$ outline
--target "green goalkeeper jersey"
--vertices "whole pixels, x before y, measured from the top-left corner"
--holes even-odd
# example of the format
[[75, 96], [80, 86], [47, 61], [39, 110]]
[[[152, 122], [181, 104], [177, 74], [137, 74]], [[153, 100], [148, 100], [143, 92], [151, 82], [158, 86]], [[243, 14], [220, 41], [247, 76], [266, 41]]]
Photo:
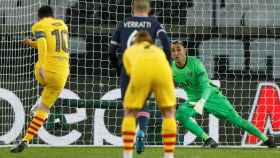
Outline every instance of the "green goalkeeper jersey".
[[205, 68], [200, 60], [195, 57], [189, 56], [188, 55], [187, 60], [187, 61], [184, 67], [177, 67], [175, 61], [172, 62], [172, 65], [173, 77], [176, 83], [179, 87], [184, 89], [187, 94], [189, 102], [190, 101], [195, 102], [202, 98], [206, 100], [208, 99], [213, 91], [217, 90], [217, 88], [211, 84], [208, 78], [208, 75]]

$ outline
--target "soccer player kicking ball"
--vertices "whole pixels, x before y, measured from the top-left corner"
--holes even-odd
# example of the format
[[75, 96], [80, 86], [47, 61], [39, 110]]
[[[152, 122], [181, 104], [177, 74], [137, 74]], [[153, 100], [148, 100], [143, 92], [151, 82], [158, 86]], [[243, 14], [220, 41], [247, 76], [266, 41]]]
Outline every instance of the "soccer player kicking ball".
[[130, 79], [124, 99], [123, 103], [124, 107], [124, 117], [122, 123], [123, 153], [123, 158], [133, 158], [133, 149], [136, 126], [136, 116], [138, 111], [142, 108], [150, 93], [154, 92], [157, 102], [160, 106], [160, 109], [163, 116], [162, 127], [162, 133], [164, 148], [164, 158], [173, 158], [176, 141], [176, 132], [175, 109], [176, 99], [174, 86], [172, 76], [172, 72], [167, 59], [163, 51], [152, 43], [153, 41], [149, 33], [140, 31], [136, 35], [134, 43], [131, 47], [127, 48], [123, 56], [123, 61], [125, 70]]
[[43, 90], [41, 94], [41, 102], [37, 105], [31, 122], [28, 127], [26, 134], [20, 143], [11, 149], [11, 152], [14, 153], [22, 152], [37, 133], [40, 128], [44, 123], [48, 117], [50, 109], [54, 104], [60, 93], [63, 90], [69, 74], [69, 64], [68, 41], [68, 29], [65, 23], [61, 20], [54, 18], [53, 11], [51, 7], [47, 6], [42, 6], [38, 11], [38, 15], [39, 21], [32, 26], [32, 32], [36, 39], [33, 41], [30, 39], [25, 40], [24, 43], [38, 49], [38, 60], [35, 66], [35, 76], [37, 81], [43, 86]]
[[188, 100], [179, 106], [176, 113], [176, 119], [182, 124], [184, 128], [189, 130], [197, 136], [201, 138], [205, 142], [204, 146], [216, 147], [217, 143], [205, 133], [201, 127], [191, 118], [198, 114], [202, 114], [204, 110], [212, 114], [218, 118], [227, 120], [236, 126], [241, 128], [246, 131], [256, 136], [263, 141], [263, 145], [265, 145], [271, 148], [276, 147], [271, 138], [262, 133], [252, 124], [249, 121], [242, 119], [225, 96], [213, 85], [209, 81], [208, 76], [206, 70], [201, 61], [194, 57], [188, 56], [187, 51], [182, 42], [178, 41], [172, 42], [172, 57], [174, 60], [172, 64], [173, 77], [176, 83], [179, 87], [183, 88], [188, 95]]

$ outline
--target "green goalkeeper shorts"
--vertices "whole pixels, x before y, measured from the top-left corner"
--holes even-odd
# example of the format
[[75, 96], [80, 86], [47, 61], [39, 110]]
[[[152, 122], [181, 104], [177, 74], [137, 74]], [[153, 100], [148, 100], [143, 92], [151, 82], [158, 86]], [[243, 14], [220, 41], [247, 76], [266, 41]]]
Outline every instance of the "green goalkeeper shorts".
[[[207, 112], [212, 114], [221, 119], [227, 118], [233, 116], [235, 116], [237, 113], [234, 109], [232, 105], [229, 101], [220, 91], [217, 91], [213, 93], [206, 102], [204, 108], [204, 112]], [[179, 105], [179, 106], [176, 113], [176, 119], [180, 121], [180, 120], [195, 116], [197, 114], [199, 114], [193, 109], [193, 105], [189, 103], [192, 101], [187, 101]]]

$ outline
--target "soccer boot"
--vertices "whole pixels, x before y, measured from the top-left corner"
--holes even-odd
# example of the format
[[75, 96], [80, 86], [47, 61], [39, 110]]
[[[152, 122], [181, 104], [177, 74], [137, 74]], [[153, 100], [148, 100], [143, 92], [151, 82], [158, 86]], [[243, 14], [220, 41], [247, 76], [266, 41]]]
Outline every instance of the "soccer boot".
[[208, 147], [211, 148], [217, 148], [218, 147], [218, 143], [212, 138], [210, 137], [204, 142], [203, 147], [208, 148]]
[[273, 141], [271, 137], [269, 137], [268, 140], [264, 141], [261, 145], [263, 146], [267, 146], [269, 148], [276, 148], [277, 146]]
[[23, 151], [23, 150], [29, 146], [27, 146], [28, 142], [26, 141], [21, 141], [20, 143], [15, 146], [11, 148], [10, 152], [13, 153], [19, 153]]
[[143, 131], [141, 130], [140, 129], [137, 133], [135, 147], [138, 154], [142, 154], [140, 153], [144, 152], [144, 135], [145, 135]]

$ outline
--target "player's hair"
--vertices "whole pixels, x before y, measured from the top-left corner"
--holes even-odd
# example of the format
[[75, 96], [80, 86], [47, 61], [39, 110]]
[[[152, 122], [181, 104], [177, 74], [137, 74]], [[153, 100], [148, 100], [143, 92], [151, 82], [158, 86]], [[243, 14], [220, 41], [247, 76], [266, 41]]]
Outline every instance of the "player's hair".
[[181, 45], [185, 48], [189, 47], [188, 46], [188, 42], [186, 41], [175, 40], [171, 42], [173, 43], [172, 44], [176, 45], [177, 44]]
[[40, 7], [38, 11], [38, 17], [41, 19], [45, 17], [54, 17], [53, 9], [49, 6], [47, 5]]
[[135, 36], [135, 39], [133, 43], [136, 43], [147, 42], [151, 44], [154, 44], [154, 42], [152, 38], [149, 33], [144, 31], [142, 31], [138, 32]]
[[133, 3], [133, 9], [138, 11], [143, 12], [149, 11], [150, 7], [150, 0], [134, 0]]

